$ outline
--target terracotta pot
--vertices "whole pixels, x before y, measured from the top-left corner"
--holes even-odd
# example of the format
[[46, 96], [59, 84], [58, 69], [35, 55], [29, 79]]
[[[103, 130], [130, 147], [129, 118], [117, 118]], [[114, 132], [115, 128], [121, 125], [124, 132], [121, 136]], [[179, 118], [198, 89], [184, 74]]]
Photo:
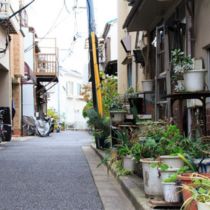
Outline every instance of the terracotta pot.
[[[201, 176], [205, 176], [209, 178], [210, 178], [210, 173], [203, 174], [193, 173], [195, 174], [191, 173], [185, 173], [183, 174], [178, 176], [178, 178], [181, 182], [182, 184], [189, 185], [193, 185], [192, 178], [193, 177], [199, 177], [201, 174]], [[198, 210], [196, 201], [192, 201], [185, 209], [186, 210]], [[183, 199], [184, 201], [188, 199], [192, 195], [190, 191], [183, 189], [182, 192]]]

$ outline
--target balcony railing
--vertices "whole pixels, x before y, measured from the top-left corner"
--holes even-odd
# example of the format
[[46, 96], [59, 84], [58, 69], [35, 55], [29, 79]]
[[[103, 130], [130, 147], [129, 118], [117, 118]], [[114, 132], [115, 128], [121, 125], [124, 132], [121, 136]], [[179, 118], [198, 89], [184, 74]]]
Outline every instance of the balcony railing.
[[19, 28], [19, 23], [18, 25], [19, 20], [18, 20], [17, 16], [14, 17], [10, 19], [7, 19], [15, 12], [12, 9], [11, 4], [9, 0], [0, 0], [0, 20], [2, 21], [1, 26], [2, 26], [8, 30], [9, 30], [9, 33], [17, 33], [17, 32]]
[[49, 54], [39, 53], [37, 56], [37, 63], [36, 74], [37, 78], [39, 78], [43, 80], [54, 80], [52, 79], [57, 78], [58, 65], [57, 58], [56, 54]]

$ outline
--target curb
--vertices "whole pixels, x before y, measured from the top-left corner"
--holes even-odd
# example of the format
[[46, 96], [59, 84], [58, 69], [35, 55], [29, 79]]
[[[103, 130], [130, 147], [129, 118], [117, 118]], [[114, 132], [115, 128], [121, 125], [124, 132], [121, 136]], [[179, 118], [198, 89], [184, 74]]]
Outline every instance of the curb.
[[[120, 177], [116, 175], [116, 172], [115, 172], [112, 167], [110, 170], [121, 186], [124, 192], [130, 200], [134, 206], [137, 210], [149, 210], [153, 209], [149, 206], [148, 201], [148, 200], [145, 196], [145, 194], [143, 188], [143, 183], [142, 179], [141, 179], [135, 175], [123, 176]], [[91, 147], [102, 160], [104, 158], [105, 154], [103, 151], [96, 149], [95, 145], [91, 143]]]

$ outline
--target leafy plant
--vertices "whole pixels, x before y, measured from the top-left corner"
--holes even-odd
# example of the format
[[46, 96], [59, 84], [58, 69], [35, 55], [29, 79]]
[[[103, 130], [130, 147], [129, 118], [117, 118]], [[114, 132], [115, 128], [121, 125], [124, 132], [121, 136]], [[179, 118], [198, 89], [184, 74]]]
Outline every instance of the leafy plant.
[[55, 110], [51, 108], [50, 107], [47, 111], [47, 116], [48, 116], [54, 119], [54, 127], [55, 129], [58, 128], [58, 123], [59, 117]]
[[142, 149], [142, 145], [140, 143], [136, 143], [132, 145], [134, 146], [131, 147], [131, 153], [135, 160], [138, 161], [140, 160], [141, 156]]
[[112, 111], [114, 110], [115, 111], [123, 111], [124, 110], [123, 107], [123, 102], [119, 96], [115, 96], [117, 97], [113, 97], [113, 99], [110, 105], [109, 109]]
[[177, 74], [181, 73], [182, 74], [185, 72], [183, 71], [191, 70], [193, 67], [193, 62], [191, 57], [190, 56], [186, 56], [183, 51], [180, 50], [182, 49], [175, 49], [171, 51], [171, 60], [174, 67], [174, 73]]
[[131, 150], [130, 149], [127, 145], [122, 145], [124, 146], [120, 146], [118, 150], [118, 153], [120, 157], [125, 157], [126, 155], [130, 155], [131, 154]]
[[122, 164], [122, 160], [118, 160], [114, 162], [113, 166], [117, 176], [124, 176], [132, 174], [132, 172], [128, 170], [123, 168]]
[[182, 167], [176, 172], [171, 175], [167, 178], [163, 180], [163, 182], [168, 183], [176, 182], [177, 180], [178, 175], [182, 174], [188, 171], [189, 171], [189, 167], [188, 166], [184, 166]]
[[193, 201], [204, 203], [210, 202], [210, 179], [207, 177], [200, 175], [195, 177], [193, 173], [192, 175], [193, 185], [183, 185], [182, 188], [183, 189], [188, 191], [192, 194], [191, 195], [183, 204], [181, 208], [182, 209], [184, 209], [188, 207], [191, 203]]

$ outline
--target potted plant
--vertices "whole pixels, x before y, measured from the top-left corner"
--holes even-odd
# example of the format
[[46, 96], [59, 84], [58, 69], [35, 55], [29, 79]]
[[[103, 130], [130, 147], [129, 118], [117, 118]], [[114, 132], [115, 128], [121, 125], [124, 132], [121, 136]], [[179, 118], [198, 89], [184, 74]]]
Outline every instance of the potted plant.
[[125, 109], [123, 109], [123, 103], [120, 97], [118, 96], [116, 97], [114, 97], [110, 106], [110, 115], [112, 123], [117, 124], [118, 124], [124, 121], [126, 113], [127, 113]]
[[134, 143], [131, 148], [131, 153], [135, 161], [135, 164], [134, 171], [138, 176], [142, 178], [143, 176], [142, 169], [142, 165], [140, 161], [141, 156], [141, 152], [142, 146], [140, 143]]
[[118, 149], [118, 155], [122, 158], [122, 162], [123, 168], [129, 171], [134, 171], [135, 160], [134, 159], [131, 152], [131, 143], [130, 143], [128, 134], [127, 130], [119, 130], [121, 131], [117, 131], [119, 141], [121, 144]]
[[205, 210], [209, 210], [210, 208], [210, 178], [206, 176], [195, 174], [194, 174], [191, 176], [192, 180], [192, 184], [190, 185], [185, 185], [185, 183], [182, 187], [183, 190], [186, 190], [191, 193], [190, 194], [189, 198], [184, 202], [181, 209], [187, 209], [194, 210], [192, 209]]
[[191, 92], [200, 91], [204, 90], [204, 76], [206, 71], [202, 69], [202, 64], [198, 66], [199, 61], [191, 58], [190, 56], [186, 56], [182, 50], [178, 49], [174, 49], [171, 53], [173, 69], [174, 73], [172, 78], [175, 84], [174, 90], [178, 92], [183, 91], [187, 91]]
[[[153, 49], [151, 48], [154, 47], [150, 44], [148, 44], [142, 51], [143, 52], [142, 54], [144, 58], [145, 63], [144, 70], [145, 80], [142, 80], [142, 86], [143, 92], [152, 92], [153, 90], [154, 80], [150, 79], [153, 77], [151, 76], [153, 67], [150, 59], [151, 54]], [[150, 40], [150, 36], [148, 36], [148, 40]]]
[[129, 171], [133, 171], [132, 172], [134, 171], [135, 161], [132, 155], [131, 150], [128, 146], [129, 145], [123, 145], [119, 147], [118, 153], [120, 157], [121, 157], [123, 162], [122, 161], [123, 168]]
[[164, 171], [162, 168], [161, 173], [161, 177], [162, 181], [163, 191], [164, 200], [167, 202], [173, 203], [177, 203], [181, 201], [180, 189], [179, 188], [178, 178], [177, 178], [179, 174], [181, 174], [189, 170], [190, 169], [186, 166], [184, 166], [179, 169], [174, 169], [166, 168]]
[[164, 200], [167, 202], [172, 203], [179, 203], [181, 200], [180, 192], [179, 187], [177, 184], [177, 179], [176, 174], [177, 173], [173, 174], [167, 178], [166, 178], [162, 181], [163, 191]]

